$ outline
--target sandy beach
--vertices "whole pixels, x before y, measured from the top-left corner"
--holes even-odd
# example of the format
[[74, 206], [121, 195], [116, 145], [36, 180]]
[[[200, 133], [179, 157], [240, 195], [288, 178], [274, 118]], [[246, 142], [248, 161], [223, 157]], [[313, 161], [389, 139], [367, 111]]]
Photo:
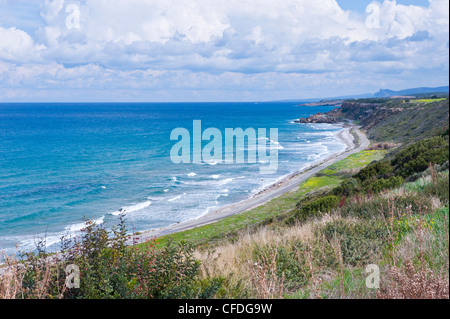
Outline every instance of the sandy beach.
[[[268, 187], [249, 198], [240, 202], [222, 207], [214, 210], [196, 219], [183, 222], [164, 227], [143, 232], [134, 238], [130, 239], [130, 244], [144, 242], [149, 239], [183, 231], [208, 224], [216, 222], [224, 218], [245, 212], [254, 208], [260, 206], [273, 199], [286, 193], [296, 190], [299, 184], [310, 177], [329, 166], [353, 154], [361, 151], [368, 147], [370, 143], [364, 133], [360, 131], [358, 127], [351, 124], [349, 125], [345, 124], [343, 129], [336, 136], [347, 146], [345, 151], [339, 154], [334, 154], [319, 162], [313, 163], [308, 167], [284, 178], [278, 182]], [[354, 145], [353, 136], [349, 131], [353, 128], [359, 137], [359, 145]]]

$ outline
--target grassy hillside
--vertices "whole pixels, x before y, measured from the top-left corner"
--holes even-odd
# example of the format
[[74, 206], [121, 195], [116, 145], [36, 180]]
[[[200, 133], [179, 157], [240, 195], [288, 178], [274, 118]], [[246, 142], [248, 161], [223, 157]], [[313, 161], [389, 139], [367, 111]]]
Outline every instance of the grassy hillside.
[[[343, 207], [337, 208], [313, 219], [287, 227], [273, 228], [261, 228], [257, 232], [242, 234], [235, 242], [224, 242], [213, 250], [197, 250], [196, 256], [202, 262], [201, 277], [206, 279], [217, 277], [227, 278], [227, 286], [218, 292], [217, 297], [298, 298], [448, 298], [448, 203], [439, 202], [428, 194], [436, 186], [429, 175], [417, 181], [373, 197], [354, 198]], [[371, 289], [366, 286], [366, 267], [372, 263], [381, 269], [381, 289]], [[438, 176], [448, 183], [448, 173]]]
[[431, 100], [418, 99], [416, 100], [391, 102], [387, 104], [387, 107], [399, 107], [404, 110], [397, 114], [388, 117], [379, 123], [367, 130], [367, 134], [370, 139], [375, 141], [408, 143], [433, 136], [448, 127], [449, 117], [449, 103], [448, 99], [441, 99]]

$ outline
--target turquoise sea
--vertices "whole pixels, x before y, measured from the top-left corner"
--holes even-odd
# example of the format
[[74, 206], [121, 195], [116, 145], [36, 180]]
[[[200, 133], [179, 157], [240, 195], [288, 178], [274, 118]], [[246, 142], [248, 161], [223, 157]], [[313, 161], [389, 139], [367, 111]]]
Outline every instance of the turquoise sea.
[[[31, 250], [38, 238], [45, 238], [49, 250], [56, 249], [62, 235], [77, 235], [87, 217], [107, 227], [114, 224], [121, 208], [126, 210], [126, 219], [130, 229], [142, 231], [196, 218], [215, 208], [243, 200], [276, 181], [332, 154], [344, 151], [345, 147], [335, 136], [342, 128], [336, 125], [322, 124], [295, 124], [292, 120], [319, 112], [330, 111], [331, 107], [309, 107], [290, 102], [268, 103], [173, 103], [27, 104], [0, 104], [0, 247], [9, 252], [19, 243], [20, 250]], [[278, 128], [278, 171], [272, 175], [260, 175], [261, 163], [245, 164], [202, 163], [198, 164], [173, 164], [170, 158], [170, 150], [176, 142], [170, 140], [171, 131], [179, 127], [192, 130], [193, 120], [201, 120], [203, 129], [214, 127], [224, 132], [226, 128]]]

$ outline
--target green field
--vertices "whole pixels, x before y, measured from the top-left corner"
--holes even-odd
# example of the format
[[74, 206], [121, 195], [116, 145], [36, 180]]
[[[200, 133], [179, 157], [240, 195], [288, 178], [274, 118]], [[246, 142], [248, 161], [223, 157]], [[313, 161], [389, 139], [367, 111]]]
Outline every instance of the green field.
[[439, 102], [447, 99], [445, 98], [441, 98], [437, 99], [424, 99], [410, 100], [409, 103], [418, 103], [416, 104], [423, 103], [428, 103]]

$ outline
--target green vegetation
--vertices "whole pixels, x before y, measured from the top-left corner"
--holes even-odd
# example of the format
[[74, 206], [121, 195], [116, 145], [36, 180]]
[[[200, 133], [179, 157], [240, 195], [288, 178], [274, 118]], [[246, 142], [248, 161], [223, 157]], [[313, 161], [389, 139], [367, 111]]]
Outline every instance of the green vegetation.
[[322, 196], [316, 199], [310, 200], [306, 202], [301, 200], [297, 205], [298, 210], [294, 215], [295, 219], [303, 221], [310, 217], [315, 216], [323, 212], [329, 211], [334, 208], [338, 206], [341, 200], [338, 196], [332, 195], [325, 195], [327, 196]]
[[[127, 246], [126, 241], [128, 237], [124, 220], [120, 217], [118, 226], [114, 227], [111, 233], [89, 220], [81, 238], [63, 239], [63, 251], [57, 256], [47, 254], [44, 250], [38, 249], [37, 253], [26, 253], [23, 257], [24, 262], [20, 263], [10, 258], [5, 259], [12, 269], [14, 281], [0, 284], [0, 293], [3, 297], [32, 299], [36, 298], [93, 299], [137, 299], [186, 298], [210, 298], [217, 292], [221, 284], [220, 277], [210, 281], [198, 279], [200, 263], [193, 257], [193, 247], [185, 242], [177, 245], [168, 245], [161, 249], [156, 249], [153, 241], [147, 242], [144, 250]], [[66, 268], [70, 265], [75, 265], [79, 268], [80, 282], [79, 287], [68, 289], [65, 283], [66, 277]], [[6, 293], [13, 294], [8, 296], [3, 295]], [[21, 267], [24, 263], [28, 267]]]
[[[330, 166], [302, 183], [299, 188], [250, 211], [221, 220], [215, 223], [159, 238], [140, 245], [126, 246], [126, 227], [122, 218], [111, 234], [90, 221], [81, 238], [64, 240], [63, 253], [57, 256], [48, 255], [38, 246], [38, 254], [26, 254], [24, 263], [7, 256], [5, 260], [11, 271], [0, 280], [0, 298], [289, 298], [415, 298], [449, 298], [449, 143], [448, 126], [429, 112], [447, 108], [442, 117], [448, 121], [448, 100], [436, 101], [410, 104], [422, 108], [420, 118], [417, 107], [404, 106], [407, 110], [381, 121], [368, 130], [378, 139], [385, 134], [380, 131], [395, 119], [407, 121], [387, 132], [384, 142], [393, 140], [402, 141], [402, 146], [383, 150], [367, 150], [352, 155]], [[82, 285], [77, 289], [65, 289], [65, 267], [70, 264], [79, 265]], [[366, 284], [368, 265], [378, 265], [381, 276], [379, 289], [368, 288]], [[399, 101], [383, 101], [388, 108]], [[416, 122], [417, 128], [406, 128]]]
[[[206, 274], [221, 275], [228, 278], [228, 282], [242, 285], [256, 298], [444, 298], [448, 298], [448, 249], [449, 223], [448, 200], [443, 196], [438, 198], [428, 190], [444, 186], [448, 189], [448, 171], [438, 172], [431, 169], [416, 181], [377, 195], [351, 196], [343, 206], [339, 205], [321, 216], [310, 216], [309, 220], [292, 225], [274, 224], [243, 235], [232, 242], [223, 242], [213, 249], [198, 249], [204, 277], [209, 278]], [[370, 289], [364, 284], [367, 277], [366, 266], [371, 264], [380, 266], [381, 280], [381, 289]], [[234, 298], [243, 297], [242, 290], [233, 289], [221, 297]]]
[[441, 165], [449, 160], [449, 149], [448, 138], [437, 136], [432, 138], [415, 143], [395, 155], [395, 156], [391, 163], [395, 168], [395, 173], [403, 177], [407, 177], [423, 171], [428, 167], [430, 163]]
[[296, 206], [300, 199], [311, 193], [318, 191], [325, 188], [330, 189], [337, 187], [343, 181], [343, 177], [365, 166], [373, 161], [381, 159], [386, 153], [386, 151], [363, 151], [352, 155], [330, 166], [316, 175], [306, 180], [300, 184], [297, 191], [285, 194], [261, 206], [246, 212], [220, 220], [215, 223], [203, 226], [177, 233], [168, 235], [158, 238], [158, 247], [162, 247], [169, 242], [178, 243], [184, 240], [188, 241], [194, 245], [205, 245], [210, 246], [222, 241], [226, 238], [231, 239], [237, 238], [240, 232], [246, 231], [250, 228], [254, 228], [290, 218], [296, 210]]
[[414, 104], [423, 103], [427, 104], [429, 103], [438, 102], [446, 100], [446, 98], [440, 98], [436, 99], [418, 99], [410, 100], [409, 103], [416, 103]]
[[403, 103], [394, 100], [382, 106], [388, 110], [398, 108], [404, 109], [404, 111], [384, 117], [379, 120], [374, 119], [373, 126], [367, 127], [367, 135], [373, 142], [398, 142], [406, 144], [435, 136], [439, 134], [439, 132], [448, 127], [449, 116], [448, 118], [449, 103], [448, 99], [443, 99], [439, 100], [432, 100], [432, 103], [414, 103], [412, 99], [409, 103]]

